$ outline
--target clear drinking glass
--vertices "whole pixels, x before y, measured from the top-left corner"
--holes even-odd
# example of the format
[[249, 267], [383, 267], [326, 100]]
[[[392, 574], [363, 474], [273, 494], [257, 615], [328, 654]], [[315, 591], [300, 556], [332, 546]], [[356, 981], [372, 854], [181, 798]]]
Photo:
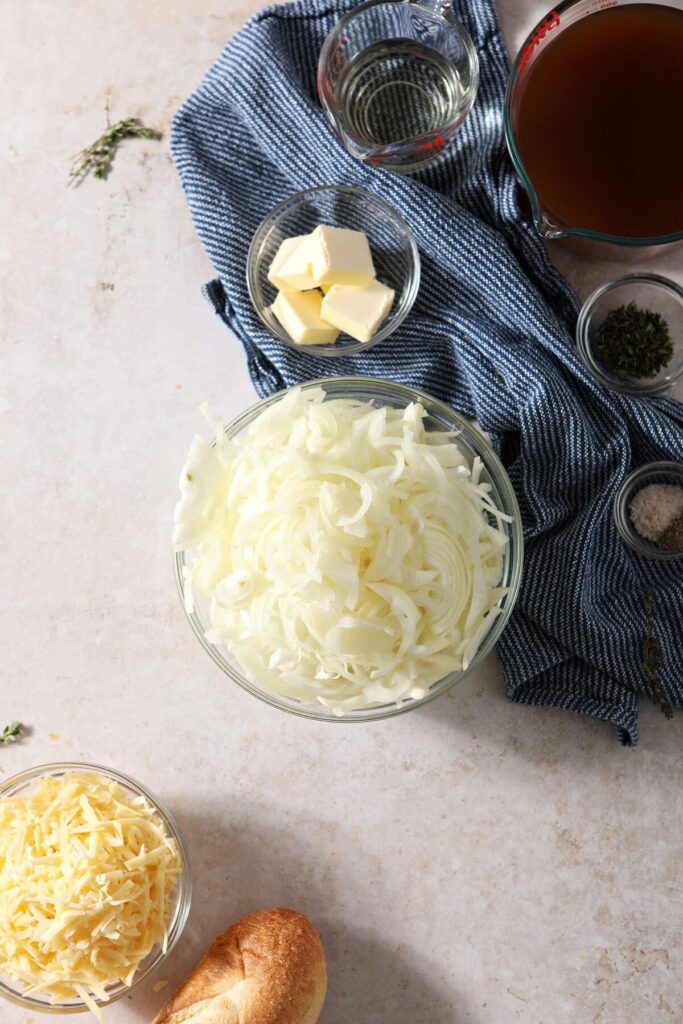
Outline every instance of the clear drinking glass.
[[435, 160], [450, 142], [473, 105], [478, 87], [479, 61], [471, 37], [452, 14], [449, 0], [368, 0], [345, 15], [328, 36], [321, 51], [318, 70], [318, 92], [325, 112], [336, 134], [354, 157], [406, 174]]

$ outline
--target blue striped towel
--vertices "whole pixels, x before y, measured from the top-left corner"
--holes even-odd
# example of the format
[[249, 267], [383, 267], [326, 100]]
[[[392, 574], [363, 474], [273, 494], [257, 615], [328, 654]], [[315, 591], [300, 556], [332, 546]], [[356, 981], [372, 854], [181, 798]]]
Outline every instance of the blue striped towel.
[[[613, 722], [622, 743], [636, 744], [639, 696], [652, 696], [642, 671], [642, 645], [646, 630], [643, 589], [651, 585], [657, 610], [656, 627], [663, 654], [660, 682], [672, 703], [683, 704], [683, 579], [681, 563], [655, 563], [626, 550], [612, 523], [613, 497], [628, 470], [659, 458], [683, 460], [683, 407], [671, 398], [634, 399], [610, 393], [594, 382], [577, 359], [572, 337], [578, 307], [575, 293], [552, 265], [519, 203], [514, 172], [505, 149], [501, 114], [509, 64], [491, 0], [454, 0], [454, 12], [470, 31], [481, 61], [481, 83], [477, 101], [445, 160], [409, 179], [373, 168], [350, 157], [329, 128], [316, 96], [316, 61], [326, 34], [353, 3], [348, 0], [303, 0], [262, 10], [232, 40], [173, 121], [172, 150], [196, 227], [218, 274], [204, 292], [244, 347], [255, 389], [262, 395], [319, 375], [356, 373], [408, 382], [444, 400], [488, 430], [508, 470], [520, 502], [526, 543], [526, 562], [519, 602], [497, 647], [511, 700], [570, 709]], [[302, 188], [331, 183], [354, 184], [379, 194], [405, 215], [417, 239], [423, 266], [421, 289], [412, 313], [390, 341], [364, 354], [328, 362], [285, 347], [266, 331], [251, 307], [245, 284], [245, 262], [250, 239], [263, 216], [280, 200]]]

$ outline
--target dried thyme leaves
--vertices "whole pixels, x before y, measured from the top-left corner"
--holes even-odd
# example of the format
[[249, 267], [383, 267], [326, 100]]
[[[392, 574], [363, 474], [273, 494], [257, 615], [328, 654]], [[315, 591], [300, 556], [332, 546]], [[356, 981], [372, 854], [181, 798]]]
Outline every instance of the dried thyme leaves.
[[655, 377], [670, 361], [675, 350], [668, 323], [659, 313], [640, 308], [632, 301], [627, 305], [612, 309], [597, 329], [595, 349], [597, 355], [607, 368], [620, 375], [638, 379]]
[[643, 644], [643, 668], [646, 680], [650, 688], [653, 702], [661, 711], [667, 719], [673, 719], [673, 706], [664, 693], [658, 674], [662, 661], [661, 644], [654, 634], [654, 601], [652, 591], [649, 587], [644, 590], [644, 599], [647, 623], [646, 634]]

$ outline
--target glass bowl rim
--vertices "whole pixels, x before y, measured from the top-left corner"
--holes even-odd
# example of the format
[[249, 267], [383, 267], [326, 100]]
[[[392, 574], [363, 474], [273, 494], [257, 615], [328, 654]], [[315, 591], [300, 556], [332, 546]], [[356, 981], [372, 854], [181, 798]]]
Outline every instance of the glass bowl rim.
[[[537, 226], [543, 223], [543, 210], [538, 193], [524, 165], [516, 143], [512, 123], [512, 97], [520, 77], [520, 68], [525, 48], [539, 25], [543, 23], [554, 14], [560, 15], [569, 8], [577, 5], [582, 0], [562, 0], [544, 15], [536, 20], [530, 32], [526, 34], [513, 61], [508, 78], [503, 104], [504, 118], [504, 131], [509, 154], [531, 204], [533, 220]], [[632, 248], [665, 245], [683, 240], [683, 229], [663, 235], [653, 236], [630, 236], [618, 235], [567, 225], [555, 225], [552, 231], [544, 237], [552, 238], [575, 237]], [[657, 0], [645, 0], [649, 3], [657, 3]]]
[[[103, 1000], [92, 994], [93, 1001], [104, 1009], [129, 994], [165, 960], [175, 946], [183, 931], [189, 914], [192, 892], [190, 861], [188, 851], [178, 824], [169, 809], [154, 793], [131, 776], [110, 767], [90, 762], [50, 762], [28, 768], [0, 781], [0, 799], [19, 794], [25, 785], [44, 777], [78, 771], [99, 774], [144, 797], [159, 815], [169, 834], [177, 842], [181, 863], [174, 909], [168, 928], [168, 944], [165, 953], [157, 943], [156, 953], [148, 965], [136, 974], [128, 987], [119, 981], [113, 988], [110, 998]], [[75, 1000], [68, 1003], [49, 1003], [30, 996], [23, 996], [20, 990], [12, 988], [0, 975], [0, 996], [27, 1011], [48, 1014], [73, 1014], [87, 1012], [89, 1008], [82, 1000]]]
[[[621, 287], [641, 283], [667, 292], [675, 298], [683, 310], [683, 289], [674, 281], [662, 275], [643, 272], [637, 272], [616, 277], [601, 285], [590, 294], [583, 304], [579, 313], [576, 326], [575, 337], [578, 354], [584, 366], [600, 383], [616, 392], [637, 396], [661, 394], [671, 389], [683, 375], [683, 358], [677, 372], [665, 381], [646, 381], [641, 384], [629, 383], [607, 372], [593, 354], [593, 344], [590, 328], [590, 318], [595, 308], [604, 295]], [[683, 345], [683, 338], [679, 344]]]
[[[683, 463], [669, 460], [646, 463], [631, 471], [625, 478], [615, 496], [613, 503], [613, 518], [617, 529], [623, 541], [632, 549], [644, 557], [661, 561], [675, 561], [683, 558], [683, 547], [669, 549], [657, 547], [655, 543], [639, 535], [632, 524], [627, 503], [637, 492], [647, 485], [647, 478], [651, 475], [668, 475], [679, 478], [681, 486], [683, 488]], [[633, 489], [639, 484], [637, 491]]]
[[510, 559], [508, 591], [502, 611], [492, 623], [466, 669], [450, 673], [434, 683], [422, 697], [377, 706], [341, 716], [334, 715], [329, 709], [291, 702], [253, 684], [234, 668], [207, 639], [196, 612], [189, 612], [186, 605], [183, 572], [186, 552], [173, 552], [176, 585], [181, 605], [194, 634], [217, 667], [244, 690], [270, 706], [302, 718], [322, 722], [349, 724], [379, 721], [409, 712], [445, 694], [472, 672], [494, 648], [512, 613], [519, 595], [524, 559], [524, 542], [520, 508], [509, 475], [482, 432], [444, 402], [413, 386], [367, 376], [346, 375], [316, 378], [274, 393], [258, 401], [223, 426], [226, 437], [234, 437], [258, 415], [296, 388], [308, 390], [318, 387], [346, 390], [366, 389], [369, 395], [373, 390], [378, 399], [393, 397], [406, 402], [418, 401], [424, 404], [429, 415], [433, 410], [452, 424], [474, 455], [479, 455], [484, 467], [504, 503], [504, 511], [513, 516], [508, 535], [512, 551]]
[[[323, 184], [295, 192], [284, 198], [265, 215], [257, 227], [250, 242], [246, 260], [246, 284], [253, 309], [270, 334], [294, 351], [315, 357], [328, 358], [348, 357], [361, 351], [365, 352], [386, 339], [401, 325], [411, 311], [418, 293], [421, 279], [421, 265], [418, 247], [413, 233], [407, 221], [399, 211], [379, 195], [354, 185], [336, 184]], [[299, 206], [308, 198], [325, 192], [340, 193], [352, 196], [357, 200], [374, 204], [381, 209], [403, 236], [408, 250], [411, 266], [409, 275], [406, 279], [399, 302], [404, 307], [398, 309], [394, 317], [383, 324], [368, 342], [354, 341], [341, 347], [330, 345], [296, 345], [277, 321], [276, 328], [265, 317], [266, 304], [258, 299], [261, 291], [260, 276], [256, 271], [260, 261], [260, 250], [269, 234], [289, 212]]]

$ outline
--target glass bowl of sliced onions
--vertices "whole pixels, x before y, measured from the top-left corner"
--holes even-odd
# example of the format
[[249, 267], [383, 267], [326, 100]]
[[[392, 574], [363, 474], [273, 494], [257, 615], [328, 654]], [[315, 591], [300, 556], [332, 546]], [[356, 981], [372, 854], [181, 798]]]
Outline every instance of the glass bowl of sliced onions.
[[90, 1011], [101, 1021], [103, 1008], [129, 994], [165, 960], [182, 933], [189, 913], [191, 898], [190, 864], [182, 835], [170, 812], [152, 793], [130, 777], [99, 765], [61, 762], [31, 768], [0, 783], [0, 995], [31, 1013], [68, 1014]]
[[481, 432], [442, 402], [409, 386], [366, 377], [329, 377], [292, 388], [258, 402], [226, 426], [209, 409], [203, 409], [215, 436], [211, 441], [196, 437], [182, 471], [174, 530], [175, 566], [179, 594], [193, 631], [208, 654], [227, 676], [263, 701], [288, 712], [320, 720], [355, 722], [383, 718], [406, 712], [448, 691], [491, 652], [511, 613], [519, 588], [524, 555], [519, 508], [507, 473]]

